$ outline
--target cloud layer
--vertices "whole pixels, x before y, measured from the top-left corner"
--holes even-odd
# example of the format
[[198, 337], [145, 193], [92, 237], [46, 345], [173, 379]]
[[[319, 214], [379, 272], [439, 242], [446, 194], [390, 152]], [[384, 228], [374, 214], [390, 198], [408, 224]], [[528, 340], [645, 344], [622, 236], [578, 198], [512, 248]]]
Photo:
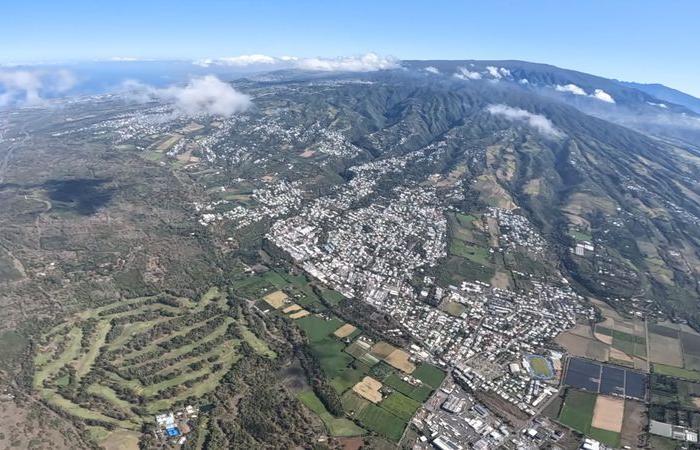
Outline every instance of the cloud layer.
[[574, 84], [569, 84], [565, 85], [555, 85], [554, 89], [559, 92], [567, 92], [576, 95], [581, 96], [585, 96], [609, 103], [615, 103], [615, 101], [611, 95], [601, 89], [595, 89], [592, 94], [587, 94], [584, 89]]
[[454, 75], [454, 77], [464, 80], [477, 80], [482, 78], [482, 74], [478, 72], [469, 70], [463, 67], [459, 67], [457, 72]]
[[304, 70], [323, 71], [368, 72], [372, 71], [392, 69], [400, 67], [398, 59], [388, 56], [383, 56], [373, 53], [368, 53], [358, 56], [331, 58], [302, 58], [290, 56], [275, 57], [261, 54], [245, 55], [195, 61], [194, 64], [205, 67], [214, 66], [248, 67], [257, 66], [272, 68], [292, 68]]
[[611, 95], [601, 89], [595, 89], [594, 93], [591, 96], [599, 100], [609, 103], [615, 103], [615, 101]]
[[518, 108], [512, 107], [502, 104], [491, 104], [486, 109], [490, 114], [503, 117], [510, 121], [523, 123], [536, 130], [545, 136], [558, 138], [563, 136], [564, 134], [554, 126], [552, 122], [543, 115], [537, 114]]
[[0, 107], [7, 106], [33, 106], [43, 104], [46, 95], [58, 94], [66, 92], [75, 86], [77, 80], [71, 72], [63, 69], [50, 71], [40, 70], [0, 70]]
[[206, 115], [217, 115], [227, 117], [246, 110], [251, 106], [251, 97], [238, 91], [229, 84], [212, 75], [208, 75], [203, 77], [191, 79], [186, 86], [173, 86], [165, 88], [156, 88], [137, 82], [132, 81], [124, 83], [124, 88], [128, 96], [133, 100], [141, 102], [156, 100], [172, 103], [179, 113], [189, 116]]
[[566, 85], [555, 85], [555, 90], [561, 92], [568, 92], [572, 94], [581, 96], [585, 96], [587, 95], [585, 91], [581, 88], [578, 86], [574, 84], [568, 84]]

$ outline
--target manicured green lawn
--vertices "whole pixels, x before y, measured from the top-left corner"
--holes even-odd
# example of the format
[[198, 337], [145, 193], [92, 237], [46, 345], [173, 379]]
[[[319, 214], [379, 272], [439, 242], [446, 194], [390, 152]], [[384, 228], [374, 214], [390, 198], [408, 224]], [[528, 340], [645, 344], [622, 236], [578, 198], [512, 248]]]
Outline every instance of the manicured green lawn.
[[423, 402], [428, 399], [432, 390], [430, 387], [424, 385], [422, 386], [414, 386], [401, 380], [396, 374], [392, 374], [384, 380], [383, 383], [419, 402]]
[[387, 411], [373, 404], [371, 404], [362, 410], [359, 416], [360, 422], [366, 427], [382, 435], [395, 442], [399, 441], [407, 423]]
[[540, 356], [533, 356], [535, 357], [530, 357], [528, 361], [531, 365], [532, 369], [536, 375], [541, 376], [552, 376], [549, 364], [545, 358]]
[[560, 422], [584, 434], [589, 432], [596, 400], [596, 394], [569, 389], [566, 396], [559, 418]]
[[327, 289], [323, 289], [325, 290], [322, 290], [322, 297], [330, 304], [334, 306], [336, 305], [345, 298], [343, 295], [335, 291]]
[[401, 419], [406, 421], [410, 420], [414, 413], [422, 404], [398, 392], [393, 392], [378, 405]]
[[588, 435], [594, 439], [602, 443], [615, 448], [618, 448], [620, 443], [620, 433], [591, 427]]
[[436, 367], [432, 365], [425, 363], [421, 363], [411, 375], [415, 378], [420, 380], [433, 388], [437, 388], [440, 386], [446, 375], [443, 371]]

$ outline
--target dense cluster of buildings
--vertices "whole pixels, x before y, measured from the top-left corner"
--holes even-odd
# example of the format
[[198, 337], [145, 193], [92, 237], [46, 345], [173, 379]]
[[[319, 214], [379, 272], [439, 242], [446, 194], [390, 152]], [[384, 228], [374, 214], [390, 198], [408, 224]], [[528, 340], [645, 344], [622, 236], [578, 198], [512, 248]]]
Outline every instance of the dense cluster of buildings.
[[199, 214], [199, 223], [205, 226], [217, 221], [225, 220], [233, 222], [236, 228], [242, 228], [265, 218], [274, 218], [288, 214], [300, 207], [304, 193], [300, 187], [300, 182], [288, 182], [283, 180], [271, 182], [262, 188], [253, 190], [251, 197], [256, 201], [255, 206], [248, 207], [223, 199], [207, 203], [195, 203], [195, 209]]
[[[424, 352], [435, 362], [456, 371], [466, 385], [476, 390], [490, 391], [531, 416], [556, 390], [546, 380], [536, 379], [524, 364], [522, 370], [512, 370], [514, 365], [519, 367], [524, 355], [542, 350], [547, 342], [561, 332], [574, 326], [578, 315], [593, 316], [593, 312], [566, 283], [555, 285], [529, 278], [535, 289], [526, 291], [497, 288], [483, 282], [463, 282], [458, 286], [439, 286], [434, 277], [424, 275], [424, 268], [435, 267], [446, 255], [447, 237], [446, 208], [433, 188], [423, 185], [406, 185], [393, 189], [391, 197], [374, 195], [373, 191], [380, 178], [403, 166], [410, 155], [371, 163], [353, 169], [356, 176], [335, 194], [317, 199], [302, 208], [299, 214], [277, 221], [270, 230], [268, 238], [287, 253], [312, 276], [347, 296], [366, 302], [396, 319], [421, 345], [413, 351], [417, 359]], [[534, 254], [543, 254], [546, 243], [525, 218], [511, 211], [492, 208], [487, 214], [496, 220], [501, 248], [522, 250]], [[423, 289], [417, 289], [413, 281], [422, 277]], [[458, 305], [449, 313], [438, 305]], [[373, 201], [366, 206], [360, 203], [370, 195]], [[556, 363], [562, 355], [547, 355]]]

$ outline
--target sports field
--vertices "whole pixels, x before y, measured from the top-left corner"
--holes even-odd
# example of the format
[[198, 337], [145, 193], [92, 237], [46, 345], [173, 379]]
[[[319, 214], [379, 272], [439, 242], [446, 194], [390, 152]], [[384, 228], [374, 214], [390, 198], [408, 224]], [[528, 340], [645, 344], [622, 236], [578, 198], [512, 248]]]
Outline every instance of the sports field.
[[559, 421], [563, 424], [568, 426], [584, 434], [588, 433], [592, 421], [596, 398], [596, 394], [587, 392], [569, 389], [567, 392], [559, 417]]
[[568, 389], [558, 420], [563, 424], [612, 447], [617, 447], [620, 442], [622, 426], [624, 415], [624, 400], [610, 397], [597, 395], [589, 392]]
[[47, 402], [68, 415], [91, 421], [98, 429], [100, 424], [124, 430], [140, 431], [142, 423], [153, 420], [151, 415], [168, 409], [177, 402], [199, 397], [215, 389], [232, 364], [240, 358], [239, 349], [241, 338], [260, 354], [268, 358], [277, 357], [266, 343], [250, 330], [244, 320], [235, 321], [228, 312], [230, 308], [224, 295], [214, 287], [196, 301], [164, 295], [132, 299], [85, 311], [48, 331], [42, 338], [34, 361], [36, 369], [33, 384]]

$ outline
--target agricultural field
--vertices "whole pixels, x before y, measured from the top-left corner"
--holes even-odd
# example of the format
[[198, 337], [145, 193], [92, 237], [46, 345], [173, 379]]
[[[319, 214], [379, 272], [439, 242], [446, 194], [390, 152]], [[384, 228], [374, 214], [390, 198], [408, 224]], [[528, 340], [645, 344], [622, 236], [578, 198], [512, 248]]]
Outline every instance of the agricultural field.
[[[274, 312], [292, 321], [305, 334], [310, 352], [316, 359], [329, 384], [339, 397], [345, 414], [356, 421], [365, 429], [376, 433], [392, 441], [398, 441], [412, 416], [433, 391], [440, 386], [445, 376], [443, 371], [427, 363], [415, 363], [410, 360], [410, 354], [402, 349], [383, 341], [375, 342], [363, 334], [363, 330], [338, 318], [328, 310], [298, 318], [292, 316], [300, 310], [295, 305], [299, 302], [292, 292], [314, 292], [303, 278], [291, 278], [283, 273], [279, 273], [287, 284], [277, 284], [274, 288], [286, 293], [288, 298], [275, 304]], [[298, 398], [323, 421], [330, 433], [336, 436], [352, 436], [333, 429], [335, 421], [348, 419], [331, 415], [311, 391], [303, 391]], [[320, 294], [330, 304], [343, 298], [338, 294], [323, 288]], [[272, 286], [260, 290], [265, 297], [275, 292]], [[356, 426], [356, 436], [365, 430]], [[268, 297], [263, 305], [271, 306]]]
[[620, 442], [625, 410], [624, 400], [607, 396], [597, 395], [593, 393], [569, 389], [566, 394], [558, 419], [559, 422], [583, 434], [591, 437], [607, 445], [618, 447]]
[[330, 414], [322, 403], [310, 389], [301, 393], [296, 396], [301, 402], [318, 416], [322, 420], [330, 435], [338, 437], [349, 436], [357, 436], [362, 435], [366, 432], [351, 420], [344, 418], [337, 418]]
[[429, 364], [421, 363], [411, 375], [415, 378], [421, 381], [427, 385], [435, 389], [439, 387], [442, 383], [445, 377], [445, 373], [441, 370]]
[[649, 336], [650, 361], [652, 362], [652, 371], [659, 374], [677, 377], [693, 381], [700, 381], [700, 334], [686, 326], [667, 322], [659, 324], [649, 324], [648, 328]]
[[154, 414], [183, 405], [216, 389], [226, 372], [241, 356], [240, 347], [243, 341], [264, 358], [276, 358], [275, 352], [248, 328], [244, 318], [236, 318], [224, 295], [215, 287], [197, 300], [162, 295], [137, 298], [85, 311], [56, 326], [43, 335], [34, 360], [35, 370], [33, 385], [47, 403], [73, 417], [92, 421], [97, 435], [100, 428], [139, 432], [144, 423], [151, 421]]
[[573, 329], [559, 335], [555, 341], [566, 348], [568, 352], [574, 355], [644, 371], [649, 372], [649, 364], [647, 352], [646, 323], [640, 320], [624, 318], [603, 302], [595, 300], [592, 302], [601, 310], [604, 320], [592, 327], [585, 325], [578, 325]]
[[555, 340], [573, 355], [610, 363], [639, 370], [677, 377], [693, 381], [700, 381], [700, 335], [688, 327], [671, 323], [648, 323], [635, 319], [624, 318], [601, 301], [592, 302], [602, 311], [604, 320], [592, 328], [586, 325], [578, 325], [573, 329], [559, 335]]
[[449, 234], [448, 259], [442, 266], [438, 276], [449, 284], [458, 284], [464, 280], [479, 280], [488, 282], [495, 273], [493, 259], [489, 251], [489, 234], [483, 231], [481, 223], [483, 219], [477, 216], [457, 213], [448, 215], [448, 230]]
[[667, 365], [654, 363], [653, 368], [653, 373], [656, 374], [685, 379], [687, 380], [696, 381], [700, 382], [700, 372], [694, 370], [690, 370], [678, 367]]

